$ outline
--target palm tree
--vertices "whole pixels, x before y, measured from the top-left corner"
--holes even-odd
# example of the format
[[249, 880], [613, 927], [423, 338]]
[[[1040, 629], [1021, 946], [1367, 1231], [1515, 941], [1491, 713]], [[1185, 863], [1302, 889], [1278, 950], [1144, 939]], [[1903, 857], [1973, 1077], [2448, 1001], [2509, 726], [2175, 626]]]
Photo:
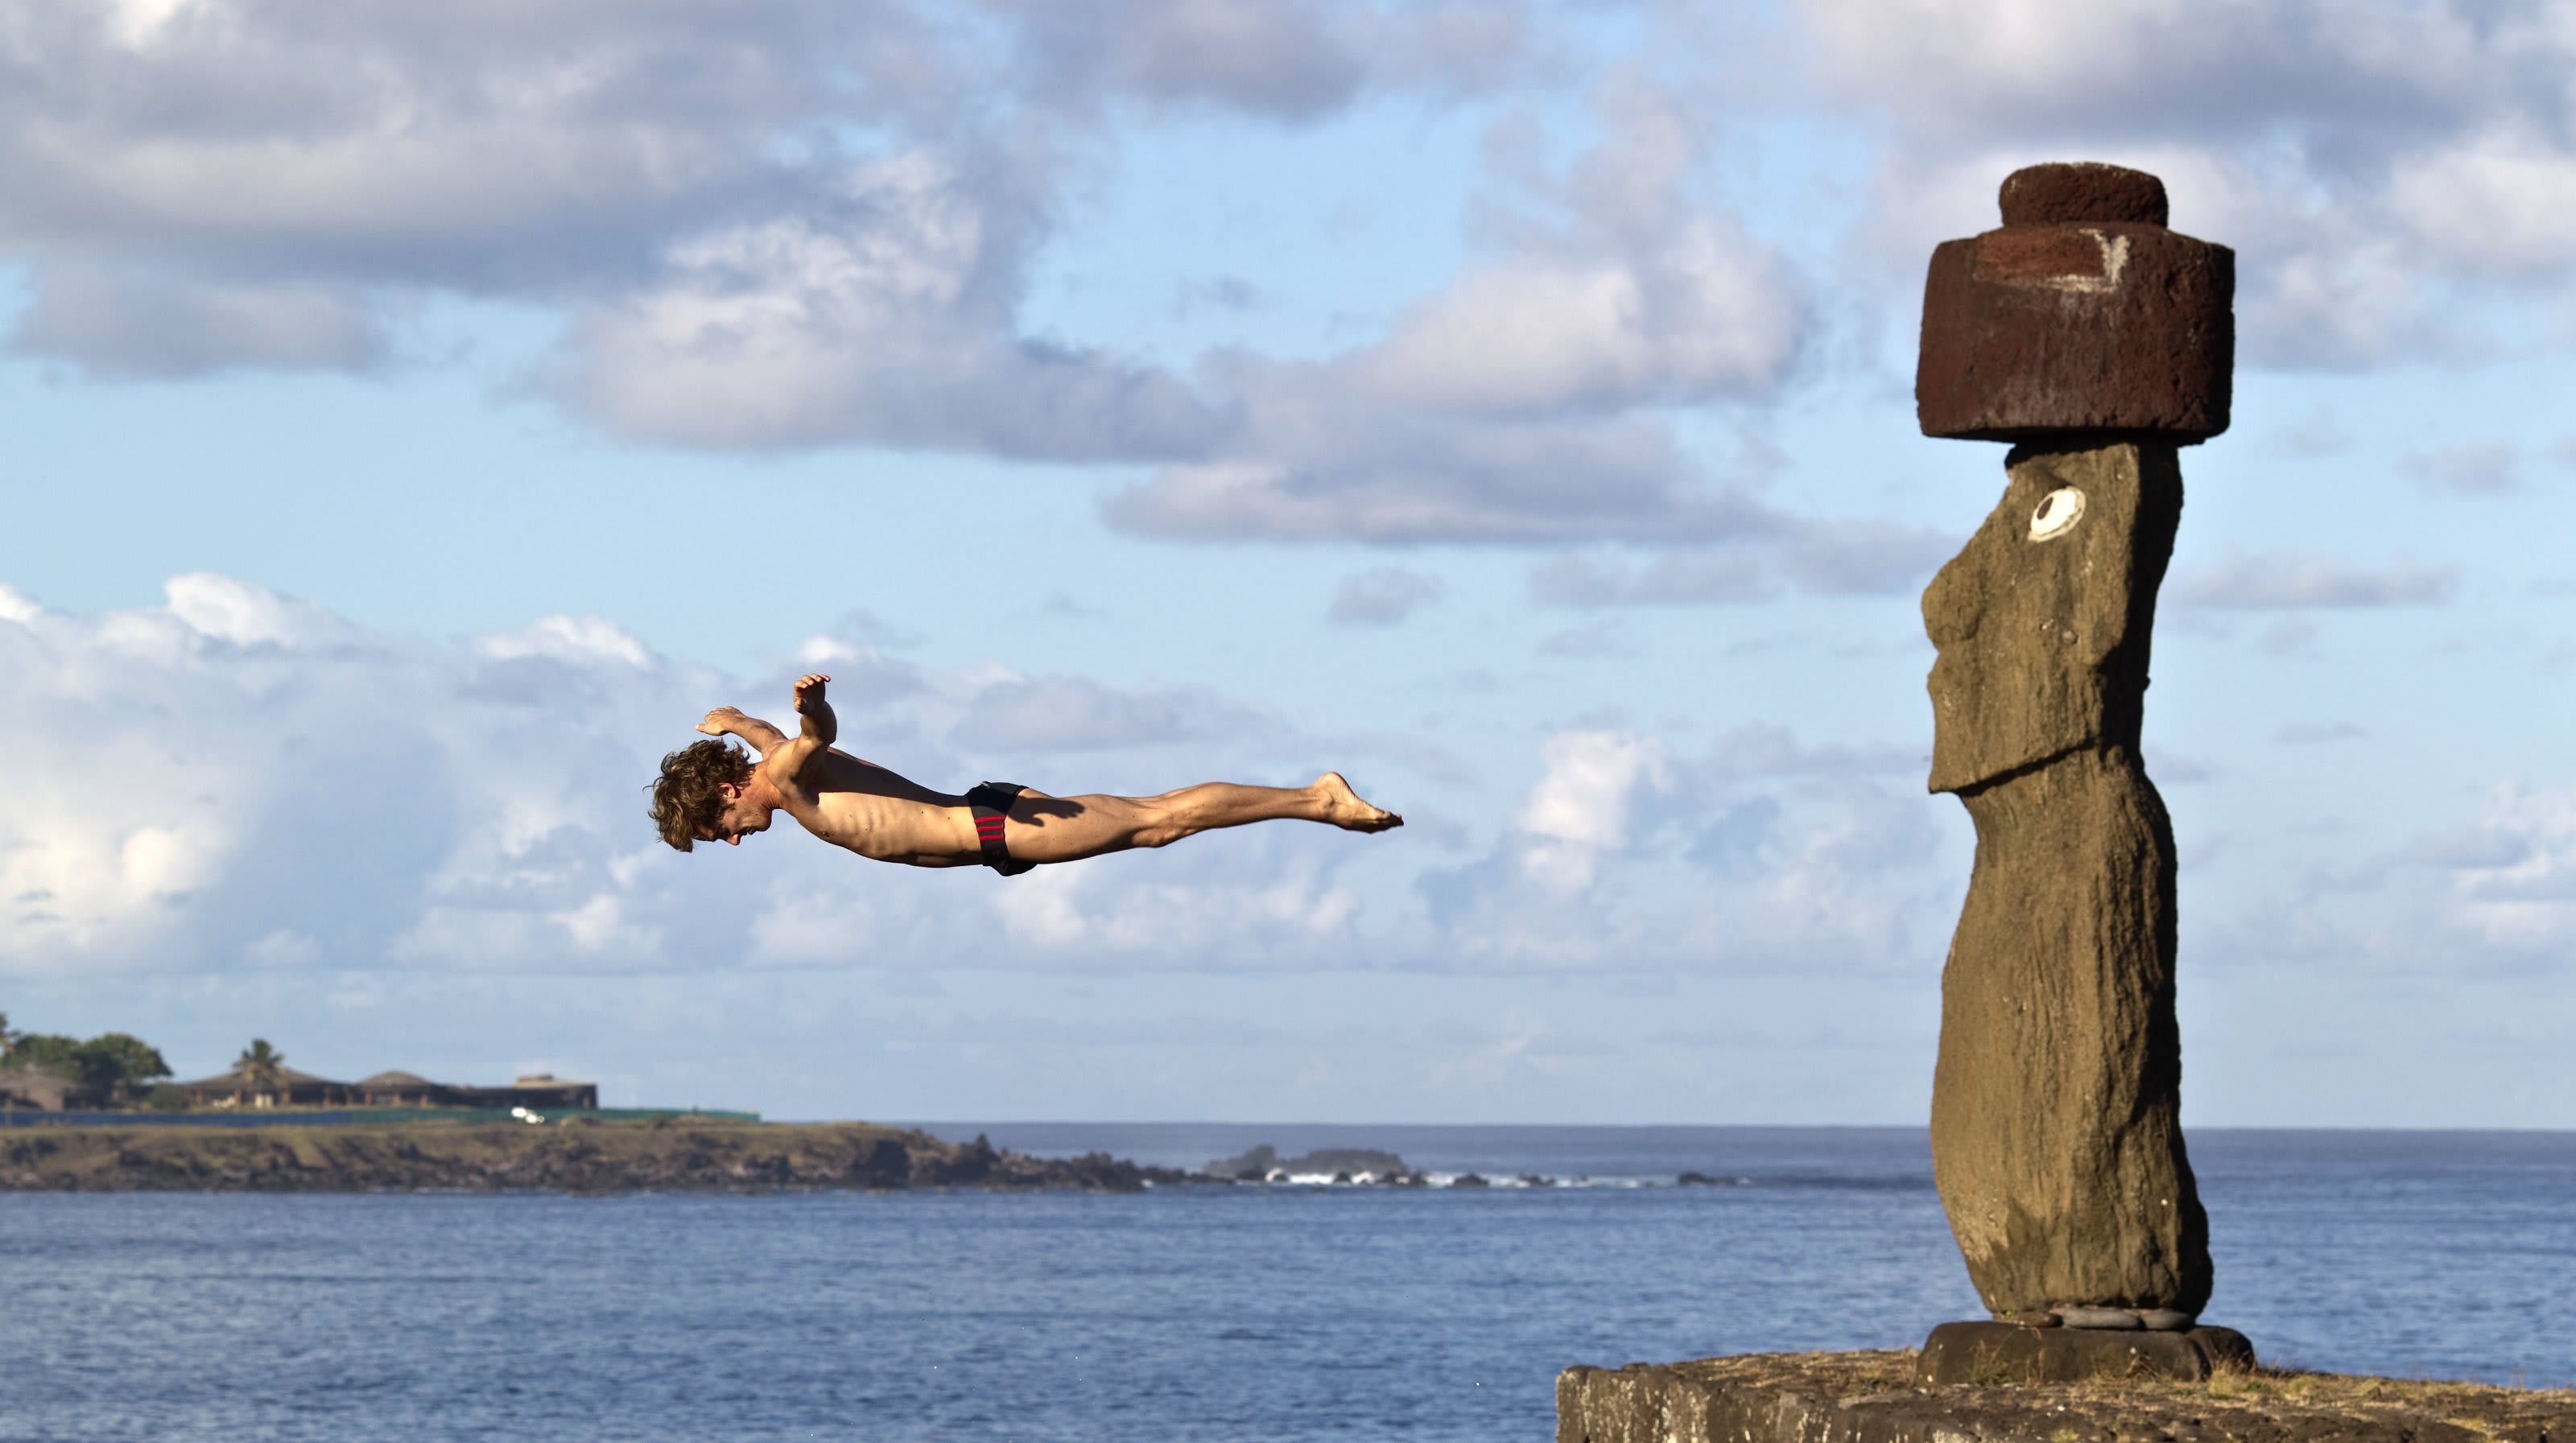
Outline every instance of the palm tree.
[[263, 1092], [275, 1090], [285, 1077], [284, 1055], [273, 1048], [267, 1040], [255, 1038], [236, 1060], [233, 1072], [255, 1089]]

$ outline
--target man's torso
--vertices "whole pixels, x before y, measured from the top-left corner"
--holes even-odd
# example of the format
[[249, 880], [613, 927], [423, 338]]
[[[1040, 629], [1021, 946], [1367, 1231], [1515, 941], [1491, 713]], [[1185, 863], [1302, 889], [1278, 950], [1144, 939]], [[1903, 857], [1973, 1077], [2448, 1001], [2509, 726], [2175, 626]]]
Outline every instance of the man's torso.
[[785, 800], [784, 809], [815, 836], [876, 860], [922, 865], [971, 865], [980, 859], [971, 814], [963, 797], [933, 791], [889, 770], [832, 748], [808, 760], [793, 780], [770, 778]]

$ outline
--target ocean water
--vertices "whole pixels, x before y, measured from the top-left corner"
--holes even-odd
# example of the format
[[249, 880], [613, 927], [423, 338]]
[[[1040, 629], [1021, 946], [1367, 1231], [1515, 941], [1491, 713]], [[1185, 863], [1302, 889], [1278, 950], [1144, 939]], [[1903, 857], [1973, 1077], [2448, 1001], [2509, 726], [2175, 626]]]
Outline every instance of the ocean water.
[[[1016, 1440], [1547, 1439], [1557, 1368], [1741, 1351], [1914, 1345], [1935, 1322], [1977, 1313], [1933, 1191], [1921, 1132], [1867, 1129], [1242, 1127], [934, 1124], [933, 1131], [1049, 1154], [1104, 1149], [1150, 1162], [1196, 1165], [1252, 1147], [1378, 1146], [1433, 1172], [1552, 1176], [1565, 1186], [1423, 1190], [1291, 1187], [1161, 1190], [1133, 1196], [926, 1194], [725, 1197], [0, 1195], [0, 1440], [523, 1440], [726, 1439]], [[2562, 1386], [2576, 1381], [2576, 1134], [2201, 1132], [2191, 1142], [2211, 1215], [2220, 1289], [2207, 1317], [2245, 1330], [2268, 1359], [2316, 1367]], [[1684, 1169], [1735, 1180], [1719, 1188], [1670, 1186]]]

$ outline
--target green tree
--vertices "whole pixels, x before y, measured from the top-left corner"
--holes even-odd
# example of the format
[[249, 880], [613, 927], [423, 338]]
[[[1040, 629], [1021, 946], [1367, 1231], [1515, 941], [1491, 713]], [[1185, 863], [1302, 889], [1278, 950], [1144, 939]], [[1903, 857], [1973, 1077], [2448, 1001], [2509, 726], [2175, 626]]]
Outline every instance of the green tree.
[[170, 1068], [155, 1048], [128, 1033], [109, 1033], [84, 1041], [57, 1034], [21, 1034], [7, 1056], [12, 1065], [38, 1070], [105, 1091], [120, 1091], [170, 1076]]
[[171, 1075], [171, 1070], [159, 1051], [132, 1035], [119, 1032], [99, 1035], [80, 1045], [78, 1051], [83, 1082], [124, 1093]]
[[252, 1085], [264, 1089], [274, 1089], [283, 1081], [285, 1056], [273, 1048], [267, 1040], [255, 1038], [236, 1060], [233, 1071]]
[[10, 1027], [8, 1016], [5, 1012], [0, 1012], [0, 1059], [5, 1059], [14, 1048], [20, 1034]]
[[41, 1071], [70, 1080], [83, 1080], [84, 1072], [80, 1041], [71, 1037], [57, 1034], [20, 1034], [7, 1054], [12, 1066]]

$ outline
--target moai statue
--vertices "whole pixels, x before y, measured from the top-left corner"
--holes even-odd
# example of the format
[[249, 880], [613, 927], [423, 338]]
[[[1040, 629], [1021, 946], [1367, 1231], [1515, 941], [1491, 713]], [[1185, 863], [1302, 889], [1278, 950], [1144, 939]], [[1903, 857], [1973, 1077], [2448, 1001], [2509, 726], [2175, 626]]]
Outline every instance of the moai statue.
[[1977, 830], [1974, 872], [1946, 965], [1931, 1131], [1936, 1182], [1974, 1285], [2000, 1324], [1944, 1324], [1924, 1350], [1926, 1380], [1950, 1382], [1999, 1363], [2035, 1379], [2108, 1367], [2194, 1374], [2244, 1341], [2226, 1329], [2193, 1329], [2212, 1286], [2205, 1222], [2179, 1126], [2174, 843], [2166, 811], [2138, 756], [2154, 608], [2183, 505], [2177, 450], [2227, 428], [2232, 360], [2233, 252], [2168, 230], [2166, 194], [2155, 176], [2102, 164], [2051, 164], [2016, 171], [2001, 186], [2003, 228], [1938, 246], [1928, 275], [1917, 387], [1920, 426], [1929, 436], [2011, 442], [2003, 500], [1923, 595], [1923, 617], [1938, 654], [1928, 682], [1936, 722], [1930, 789], [1959, 795]]

